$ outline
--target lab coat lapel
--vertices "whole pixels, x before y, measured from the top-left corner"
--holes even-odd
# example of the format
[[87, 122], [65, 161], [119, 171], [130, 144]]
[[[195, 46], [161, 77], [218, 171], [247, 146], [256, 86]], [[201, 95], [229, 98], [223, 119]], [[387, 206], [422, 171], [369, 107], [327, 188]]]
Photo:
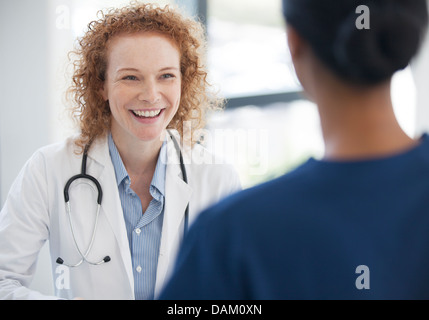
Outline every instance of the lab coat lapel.
[[[159, 294], [161, 287], [172, 268], [174, 263], [174, 258], [183, 235], [185, 210], [190, 200], [192, 193], [192, 188], [183, 181], [178, 152], [175, 147], [173, 141], [168, 136], [167, 149], [167, 161], [165, 193], [165, 198], [164, 217], [160, 249], [157, 272], [155, 295]], [[190, 176], [190, 168], [186, 165], [188, 180]]]
[[103, 190], [103, 194], [100, 215], [105, 215], [109, 223], [117, 241], [123, 263], [129, 280], [132, 294], [134, 291], [134, 281], [132, 269], [132, 263], [125, 223], [123, 217], [123, 213], [118, 190], [114, 168], [111, 161], [106, 136], [106, 138], [96, 140], [91, 147], [88, 157], [100, 164], [100, 168], [96, 175], [94, 175], [98, 180]]

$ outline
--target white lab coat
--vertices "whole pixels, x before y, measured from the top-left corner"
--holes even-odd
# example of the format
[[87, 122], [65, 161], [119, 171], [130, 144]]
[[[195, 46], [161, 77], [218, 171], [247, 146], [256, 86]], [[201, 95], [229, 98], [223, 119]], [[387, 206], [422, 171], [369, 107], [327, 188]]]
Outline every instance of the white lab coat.
[[[134, 284], [131, 255], [113, 166], [109, 153], [107, 138], [98, 139], [93, 144], [88, 154], [87, 173], [95, 177], [103, 187], [103, 197], [95, 240], [88, 259], [96, 262], [108, 255], [112, 261], [95, 267], [85, 262], [75, 269], [57, 265], [55, 261], [59, 256], [68, 264], [73, 264], [82, 259], [75, 248], [65, 207], [63, 191], [65, 184], [72, 176], [80, 173], [82, 156], [76, 154], [72, 137], [64, 142], [45, 147], [36, 152], [26, 164], [13, 184], [5, 204], [0, 214], [0, 299], [48, 299], [81, 297], [85, 299], [134, 299]], [[174, 266], [174, 262], [183, 234], [185, 208], [189, 202], [189, 224], [205, 208], [229, 194], [241, 189], [238, 175], [232, 166], [222, 163], [197, 144], [191, 152], [183, 152], [188, 178], [188, 185], [183, 181], [178, 154], [170, 137], [168, 137], [164, 217], [156, 279], [155, 296], [159, 294]], [[90, 242], [94, 225], [96, 209], [96, 189], [86, 182], [82, 184], [79, 180], [70, 187], [70, 201], [76, 238], [81, 249], [84, 253]], [[31, 281], [35, 271], [38, 254], [46, 240], [49, 240], [56, 297], [45, 296], [27, 288]]]

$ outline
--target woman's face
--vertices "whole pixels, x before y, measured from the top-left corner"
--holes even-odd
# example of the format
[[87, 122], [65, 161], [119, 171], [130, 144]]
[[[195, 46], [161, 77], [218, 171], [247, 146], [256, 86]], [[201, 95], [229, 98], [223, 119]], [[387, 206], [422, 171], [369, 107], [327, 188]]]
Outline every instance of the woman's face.
[[109, 101], [112, 118], [112, 132], [118, 139], [137, 139], [141, 141], [151, 141], [159, 139], [177, 111], [180, 103], [181, 89], [180, 53], [174, 42], [166, 36], [152, 32], [144, 32], [140, 33], [120, 35], [112, 39], [108, 46], [106, 78], [102, 92], [103, 98]]

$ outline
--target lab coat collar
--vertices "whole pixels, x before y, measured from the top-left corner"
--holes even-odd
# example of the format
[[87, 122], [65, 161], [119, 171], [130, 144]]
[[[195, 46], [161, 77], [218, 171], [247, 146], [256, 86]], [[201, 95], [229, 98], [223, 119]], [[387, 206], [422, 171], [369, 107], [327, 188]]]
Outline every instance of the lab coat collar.
[[[155, 296], [158, 296], [167, 277], [174, 266], [174, 259], [179, 245], [179, 241], [183, 236], [185, 210], [191, 198], [193, 190], [188, 184], [184, 182], [180, 165], [179, 151], [175, 147], [174, 143], [168, 134], [167, 141], [167, 160], [165, 200], [164, 219], [158, 264], [155, 291]], [[190, 166], [186, 166], [186, 159], [184, 162], [186, 167], [188, 180], [190, 180], [192, 174]], [[180, 146], [180, 138], [177, 132], [172, 132], [179, 144]], [[185, 159], [187, 158], [186, 152], [181, 153]]]

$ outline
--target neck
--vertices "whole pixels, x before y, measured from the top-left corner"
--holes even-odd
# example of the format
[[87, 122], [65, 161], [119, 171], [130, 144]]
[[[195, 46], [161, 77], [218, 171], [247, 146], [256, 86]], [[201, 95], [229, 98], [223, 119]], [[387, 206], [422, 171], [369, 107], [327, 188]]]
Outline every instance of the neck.
[[[390, 82], [368, 89], [360, 89], [343, 86], [339, 86], [334, 90], [321, 90], [322, 94], [317, 97], [317, 102], [320, 115], [325, 146], [325, 159], [340, 160], [368, 158], [389, 155], [403, 151], [413, 146], [417, 143], [405, 134], [397, 121], [395, 115], [391, 99]], [[335, 95], [329, 95], [329, 92], [335, 92]]]
[[161, 139], [157, 139], [150, 141], [143, 141], [139, 140], [134, 137], [126, 137], [115, 130], [114, 126], [112, 126], [112, 136], [119, 153], [126, 169], [130, 177], [139, 177], [148, 175], [151, 177], [155, 170], [160, 150], [163, 143]]

